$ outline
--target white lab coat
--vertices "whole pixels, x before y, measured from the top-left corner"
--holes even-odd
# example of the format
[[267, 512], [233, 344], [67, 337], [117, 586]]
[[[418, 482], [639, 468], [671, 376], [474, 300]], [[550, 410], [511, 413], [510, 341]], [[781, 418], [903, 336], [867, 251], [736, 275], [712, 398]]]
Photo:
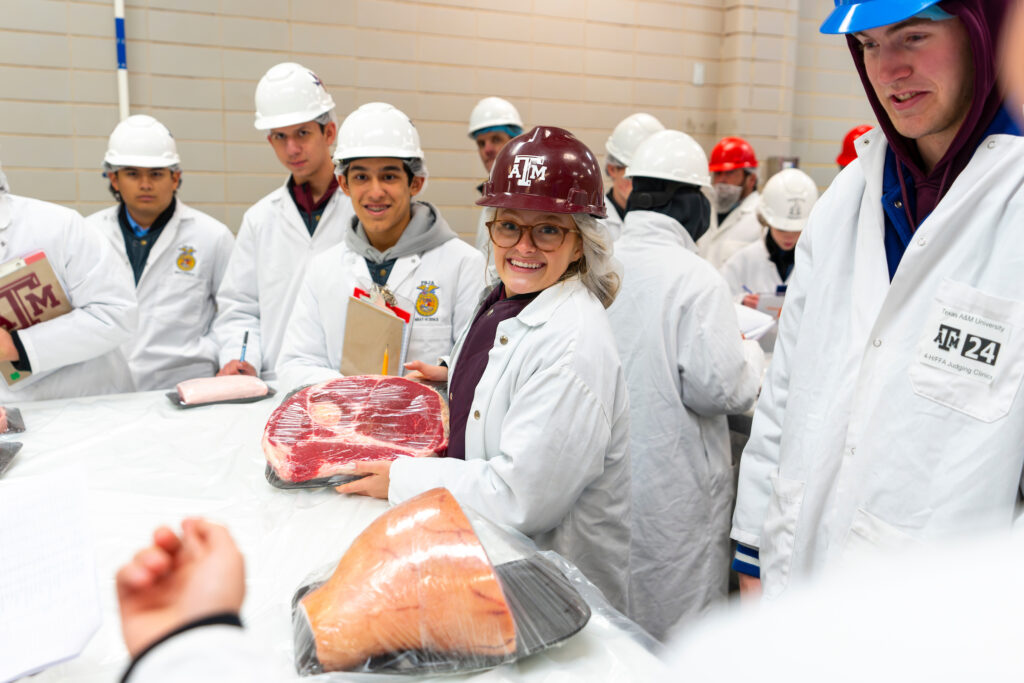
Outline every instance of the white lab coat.
[[[412, 303], [413, 318], [407, 360], [422, 360], [433, 365], [450, 353], [459, 334], [472, 318], [485, 282], [485, 263], [480, 253], [457, 237], [425, 252], [402, 257], [396, 261], [388, 279], [387, 287], [399, 297]], [[277, 369], [281, 384], [288, 389], [339, 377], [345, 331], [348, 300], [356, 286], [366, 289], [372, 281], [365, 259], [353, 251], [345, 241], [314, 258], [302, 282], [284, 340]], [[416, 304], [425, 286], [436, 285], [431, 294], [437, 298], [437, 310], [429, 315], [420, 314]]]
[[137, 324], [137, 310], [131, 270], [118, 256], [110, 243], [75, 211], [50, 203], [0, 192], [0, 263], [43, 250], [73, 308], [71, 313], [19, 330], [19, 336], [32, 367], [32, 375], [11, 387], [0, 381], [0, 402], [27, 401], [133, 391], [133, 385], [126, 358], [119, 347], [130, 338]]
[[[786, 283], [779, 275], [776, 265], [771, 261], [763, 234], [759, 240], [745, 246], [730, 257], [722, 267], [720, 271], [728, 284], [735, 301], [740, 302], [748, 293], [765, 294], [774, 294], [779, 286]], [[774, 346], [777, 332], [773, 329], [758, 340], [764, 351], [771, 352]]]
[[743, 668], [751, 662], [764, 680], [791, 683], [818, 683], [824, 679], [845, 683], [869, 681], [927, 681], [931, 683], [961, 683], [965, 681], [1007, 682], [1020, 680], [1021, 658], [1019, 632], [1016, 628], [1024, 602], [1024, 586], [1019, 581], [994, 579], [993, 564], [1011, 569], [1024, 561], [1024, 541], [1019, 534], [986, 534], [982, 540], [947, 543], [849, 564], [770, 603], [744, 604], [703, 620], [662, 653], [672, 673], [653, 680], [667, 683], [722, 680], [724, 667]]
[[209, 625], [190, 629], [169, 638], [147, 652], [137, 663], [126, 680], [131, 683], [220, 683], [224, 681], [254, 683], [271, 683], [275, 680], [269, 668], [264, 646], [256, 642], [240, 627], [224, 625]]
[[[1024, 138], [1000, 134], [987, 137], [927, 220], [918, 228], [890, 284], [886, 262], [881, 189], [886, 143], [878, 129], [856, 140], [860, 159], [844, 169], [816, 205], [798, 245], [795, 271], [790, 280], [773, 361], [743, 458], [732, 537], [759, 549], [765, 596], [780, 595], [793, 575], [797, 580], [861, 546], [899, 546], [987, 526], [1008, 526], [1012, 520], [1024, 458], [1024, 402], [1019, 391], [1024, 373], [1024, 310], [1021, 282], [1024, 244], [1019, 231], [1024, 222]], [[940, 346], [951, 339], [948, 327], [960, 330], [957, 346], [944, 351]], [[969, 343], [968, 336], [1001, 342], [997, 355], [987, 342]]]
[[289, 192], [286, 183], [263, 198], [245, 213], [226, 273], [217, 296], [218, 314], [214, 323], [214, 331], [220, 347], [219, 366], [240, 356], [245, 332], [249, 331], [245, 360], [253, 365], [265, 380], [276, 379], [275, 369], [286, 327], [303, 276], [312, 257], [341, 242], [354, 214], [350, 199], [338, 188], [325, 208], [312, 238]]
[[761, 239], [745, 246], [730, 257], [719, 271], [727, 282], [733, 296], [739, 301], [749, 293], [775, 293], [778, 286], [786, 283], [778, 273], [776, 265], [771, 260], [762, 232]]
[[[216, 310], [216, 293], [227, 267], [234, 239], [226, 226], [208, 215], [188, 206], [178, 199], [174, 213], [154, 244], [136, 287], [136, 295], [139, 305], [139, 322], [137, 331], [123, 349], [128, 359], [136, 389], [141, 391], [170, 388], [187, 379], [211, 376], [218, 371], [218, 346], [211, 329]], [[85, 220], [111, 240], [126, 266], [130, 267], [118, 216], [119, 204], [93, 214]]]
[[606, 228], [613, 242], [617, 241], [621, 236], [623, 229], [623, 217], [620, 216], [614, 204], [606, 198], [605, 205], [607, 214], [605, 218], [599, 220]]
[[756, 208], [760, 198], [759, 192], [755, 190], [741, 201], [738, 206], [731, 211], [721, 223], [716, 225], [714, 221], [709, 229], [697, 242], [699, 254], [719, 270], [735, 252], [760, 238], [763, 229], [756, 215]]
[[725, 282], [716, 270], [686, 247], [685, 230], [678, 221], [654, 211], [630, 211], [626, 217], [622, 238], [616, 245], [616, 256], [625, 267], [621, 290], [608, 313], [629, 387], [632, 478], [631, 618], [659, 639], [679, 620], [699, 614], [727, 594], [730, 557], [729, 525], [734, 497], [734, 479], [727, 415], [747, 411], [757, 398], [764, 358], [756, 342], [743, 341], [733, 303]]
[[[627, 388], [603, 305], [575, 278], [544, 289], [518, 316], [499, 323], [486, 369], [476, 388], [465, 436], [465, 461], [454, 459], [401, 458], [390, 469], [389, 501], [396, 504], [434, 487], [447, 487], [459, 501], [493, 521], [510, 526], [532, 537], [539, 547], [556, 551], [579, 567], [619, 610], [626, 609], [629, 566], [629, 512], [628, 405]], [[454, 354], [450, 373], [458, 372], [458, 352], [465, 338], [465, 329]]]

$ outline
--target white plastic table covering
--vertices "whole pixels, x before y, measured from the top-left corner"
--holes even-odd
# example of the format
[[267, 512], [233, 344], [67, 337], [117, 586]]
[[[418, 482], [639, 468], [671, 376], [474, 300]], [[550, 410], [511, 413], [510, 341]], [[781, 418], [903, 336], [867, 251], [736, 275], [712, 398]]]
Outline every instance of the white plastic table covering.
[[[333, 490], [282, 490], [271, 487], [264, 478], [265, 462], [260, 444], [265, 423], [281, 396], [250, 404], [221, 405], [182, 410], [172, 405], [162, 391], [20, 404], [28, 431], [9, 437], [25, 443], [4, 479], [60, 473], [68, 463], [83, 465], [88, 473], [83, 484], [88, 487], [89, 525], [93, 531], [104, 621], [102, 627], [79, 657], [41, 673], [33, 681], [109, 682], [118, 679], [128, 660], [121, 638], [113, 578], [118, 567], [150, 541], [152, 530], [162, 523], [177, 529], [182, 517], [199, 515], [228, 526], [246, 559], [247, 593], [242, 618], [253, 637], [264, 643], [277, 680], [314, 681], [324, 677], [298, 678], [293, 666], [290, 603], [293, 592], [310, 572], [337, 560], [354, 537], [388, 507], [385, 501], [336, 494]], [[657, 659], [610, 622], [596, 614], [585, 629], [562, 645], [519, 662], [482, 673], [442, 680], [505, 681], [612, 681], [660, 679], [664, 671]]]

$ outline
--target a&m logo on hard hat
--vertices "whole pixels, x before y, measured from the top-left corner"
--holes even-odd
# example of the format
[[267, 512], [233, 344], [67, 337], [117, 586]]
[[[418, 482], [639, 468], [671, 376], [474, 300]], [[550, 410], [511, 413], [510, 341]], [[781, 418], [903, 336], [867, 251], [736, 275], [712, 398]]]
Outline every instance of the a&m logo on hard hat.
[[545, 180], [546, 168], [544, 164], [545, 159], [543, 156], [527, 155], [516, 155], [513, 165], [509, 173], [508, 178], [517, 178], [517, 185], [527, 187], [531, 186], [532, 181], [536, 180], [541, 181]]
[[415, 306], [416, 311], [422, 316], [428, 317], [433, 315], [437, 312], [439, 305], [439, 299], [434, 293], [439, 287], [431, 282], [424, 282], [416, 288], [421, 292], [416, 299]]
[[193, 270], [196, 264], [195, 249], [189, 246], [182, 246], [176, 262], [177, 267], [182, 271], [189, 272]]

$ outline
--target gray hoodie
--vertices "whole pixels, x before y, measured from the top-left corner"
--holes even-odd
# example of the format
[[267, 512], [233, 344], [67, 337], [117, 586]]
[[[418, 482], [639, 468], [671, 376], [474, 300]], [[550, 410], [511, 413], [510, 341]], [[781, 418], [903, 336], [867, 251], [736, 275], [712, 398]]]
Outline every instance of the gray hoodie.
[[346, 243], [353, 251], [374, 264], [415, 254], [421, 254], [443, 244], [452, 239], [457, 239], [457, 235], [449, 226], [445, 220], [429, 202], [416, 201], [411, 204], [412, 218], [396, 244], [382, 253], [371, 245], [361, 222], [354, 218], [352, 228], [346, 232]]

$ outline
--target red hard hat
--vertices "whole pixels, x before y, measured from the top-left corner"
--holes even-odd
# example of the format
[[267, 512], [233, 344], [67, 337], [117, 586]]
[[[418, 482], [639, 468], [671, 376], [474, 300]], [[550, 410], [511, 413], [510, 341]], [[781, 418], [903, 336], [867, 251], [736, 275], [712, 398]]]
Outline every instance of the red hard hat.
[[860, 125], [850, 130], [845, 136], [840, 154], [836, 157], [836, 162], [839, 166], [845, 167], [858, 157], [854, 145], [854, 141], [862, 135], [873, 128], [869, 125]]
[[742, 138], [734, 137], [724, 137], [712, 150], [709, 162], [709, 169], [712, 173], [717, 172], [725, 172], [743, 168], [758, 168], [758, 162], [752, 146]]
[[557, 127], [538, 126], [508, 142], [496, 156], [488, 181], [484, 184], [483, 197], [475, 203], [482, 206], [571, 214], [584, 213], [602, 218], [606, 216], [601, 167], [591, 150], [568, 131]]

